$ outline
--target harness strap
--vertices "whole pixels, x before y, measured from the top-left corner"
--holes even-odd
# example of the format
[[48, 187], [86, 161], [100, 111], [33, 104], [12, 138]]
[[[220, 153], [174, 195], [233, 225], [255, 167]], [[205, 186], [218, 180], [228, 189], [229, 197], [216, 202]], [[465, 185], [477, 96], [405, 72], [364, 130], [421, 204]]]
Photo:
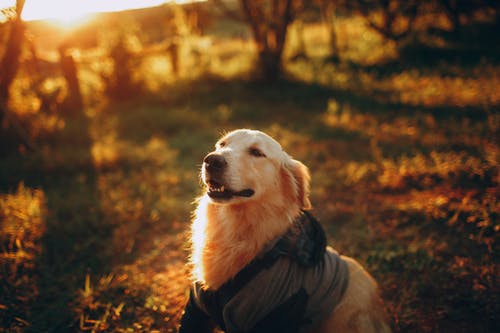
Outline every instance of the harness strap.
[[[200, 283], [196, 283], [195, 286], [199, 299], [209, 314], [223, 330], [226, 330], [223, 315], [223, 310], [226, 304], [260, 272], [272, 266], [280, 257], [285, 256], [298, 263], [305, 266], [313, 266], [322, 260], [326, 249], [326, 237], [323, 229], [319, 223], [312, 215], [305, 211], [303, 211], [289, 231], [282, 237], [277, 242], [268, 252], [252, 261], [246, 266], [233, 278], [220, 287], [218, 290], [203, 290]], [[300, 293], [301, 299], [307, 300], [307, 295], [304, 290]]]
[[195, 294], [193, 289], [191, 289], [188, 301], [186, 305], [180, 322], [179, 333], [211, 333], [212, 331], [211, 318], [202, 310], [198, 306], [195, 300]]
[[200, 300], [211, 316], [224, 331], [226, 329], [224, 324], [223, 311], [226, 304], [260, 272], [265, 269], [270, 267], [279, 259], [282, 254], [282, 250], [279, 246], [275, 246], [262, 257], [254, 260], [246, 266], [233, 278], [220, 287], [218, 290], [202, 290], [202, 287], [200, 283], [196, 283], [195, 287], [199, 293]]

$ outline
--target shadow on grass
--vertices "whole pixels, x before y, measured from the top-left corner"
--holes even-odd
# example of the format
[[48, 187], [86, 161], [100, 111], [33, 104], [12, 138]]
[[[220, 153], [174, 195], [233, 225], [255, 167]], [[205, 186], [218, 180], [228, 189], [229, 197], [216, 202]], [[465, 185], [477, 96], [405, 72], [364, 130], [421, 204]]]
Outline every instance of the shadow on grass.
[[39, 295], [31, 310], [31, 316], [28, 320], [31, 325], [28, 331], [36, 332], [77, 331], [79, 326], [78, 319], [72, 307], [75, 298], [83, 288], [86, 274], [98, 276], [110, 271], [110, 259], [112, 254], [109, 247], [109, 240], [112, 234], [112, 225], [103, 220], [97, 183], [97, 175], [92, 163], [91, 150], [92, 143], [88, 133], [88, 119], [82, 116], [77, 119], [69, 119], [65, 130], [60, 133], [62, 137], [53, 151], [40, 161], [37, 177], [27, 177], [30, 186], [43, 188], [47, 199], [48, 213], [46, 224], [46, 231], [42, 239], [42, 250], [36, 264], [39, 274], [38, 287]]
[[[393, 96], [384, 91], [358, 92], [345, 89], [332, 89], [331, 95], [343, 105], [349, 105], [361, 113], [370, 114], [380, 118], [381, 120], [390, 119], [398, 115], [404, 114], [407, 116], [413, 116], [419, 114], [427, 114], [432, 116], [437, 120], [450, 120], [462, 118], [467, 118], [474, 121], [484, 121], [488, 114], [483, 106], [469, 106], [459, 107], [443, 105], [444, 106], [428, 106], [407, 104], [391, 100]], [[493, 105], [490, 109], [494, 110], [499, 106]]]
[[[92, 152], [94, 141], [90, 134], [90, 120], [83, 116], [65, 119], [66, 126], [41, 151], [25, 156], [12, 153], [4, 159], [0, 181], [2, 191], [9, 192], [21, 181], [28, 188], [36, 188], [42, 191], [45, 199], [47, 212], [44, 222], [44, 232], [38, 242], [39, 252], [33, 260], [34, 272], [18, 272], [18, 277], [32, 279], [35, 291], [26, 296], [30, 298], [18, 304], [3, 298], [0, 303], [6, 302], [6, 311], [2, 308], [2, 322], [24, 328], [24, 332], [75, 332], [83, 330], [103, 331], [119, 322], [122, 326], [131, 327], [141, 318], [154, 318], [155, 327], [160, 327], [165, 314], [143, 308], [150, 293], [149, 286], [137, 285], [133, 288], [113, 278], [118, 266], [127, 260], [132, 261], [137, 252], [131, 254], [117, 250], [116, 231], [120, 220], [112, 217], [103, 205], [102, 170], [96, 169]], [[136, 313], [137, 309], [142, 309], [141, 317]]]
[[121, 112], [118, 128], [119, 135], [133, 140], [137, 142], [143, 142], [149, 139], [153, 133], [168, 136], [188, 131], [199, 130], [213, 131], [217, 137], [220, 131], [224, 129], [228, 130], [240, 127], [266, 127], [273, 123], [287, 124], [293, 127], [300, 127], [306, 114], [312, 119], [325, 110], [331, 91], [319, 86], [290, 81], [279, 81], [271, 85], [263, 85], [259, 83], [249, 81], [231, 80], [211, 76], [192, 82], [180, 82], [172, 89], [167, 89], [163, 95], [154, 97], [149, 105], [140, 101], [128, 103]]
[[[331, 140], [349, 146], [356, 145], [361, 148], [349, 154], [339, 155], [355, 161], [368, 161], [374, 158], [370, 146], [373, 132], [386, 125], [397, 127], [393, 120], [402, 118], [415, 120], [412, 126], [423, 126], [422, 131], [433, 131], [423, 124], [429, 116], [432, 121], [458, 127], [465, 123], [473, 124], [486, 122], [490, 112], [481, 106], [470, 106], [464, 107], [411, 105], [398, 102], [385, 92], [360, 90], [356, 91], [338, 88], [326, 88], [316, 84], [310, 84], [298, 81], [278, 81], [271, 85], [264, 85], [250, 81], [234, 80], [230, 81], [215, 77], [206, 77], [195, 82], [181, 82], [163, 94], [151, 97], [145, 102], [141, 99], [129, 101], [108, 111], [117, 115], [117, 128], [118, 136], [142, 145], [155, 136], [167, 138], [169, 144], [179, 152], [177, 160], [182, 167], [192, 168], [199, 165], [202, 156], [211, 150], [213, 143], [224, 131], [245, 127], [271, 131], [274, 125], [291, 132], [304, 135], [312, 140]], [[448, 141], [442, 145], [435, 143], [429, 146], [429, 142], [424, 143], [409, 136], [400, 135], [397, 144], [386, 138], [378, 142], [384, 156], [393, 157], [405, 154], [410, 155], [417, 151], [421, 151], [427, 154], [434, 150], [446, 150], [450, 148]], [[324, 117], [329, 111], [329, 105], [332, 101], [337, 105], [335, 117], [366, 117], [370, 123], [371, 129], [364, 127], [362, 123], [351, 126], [331, 126], [326, 123]], [[477, 149], [459, 141], [455, 148], [474, 153]]]
[[[495, 65], [500, 64], [500, 38], [498, 32], [500, 28], [500, 23], [475, 23], [463, 27], [460, 33], [439, 30], [429, 31], [424, 40], [407, 43], [401, 46], [399, 50], [399, 57], [395, 60], [378, 64], [363, 66], [353, 63], [348, 64], [352, 70], [362, 70], [381, 78], [413, 69], [424, 72], [435, 71], [441, 74], [453, 77], [484, 63]], [[457, 66], [462, 71], [457, 71]]]
[[[382, 207], [383, 224], [396, 223], [383, 232], [397, 236], [391, 241], [386, 241], [382, 247], [369, 249], [367, 263], [376, 267], [378, 273], [384, 275], [389, 272], [399, 272], [397, 276], [389, 276], [389, 281], [385, 281], [386, 298], [405, 302], [406, 311], [412, 312], [416, 322], [431, 324], [426, 330], [430, 331], [479, 332], [493, 332], [498, 330], [498, 303], [494, 294], [496, 269], [494, 249], [498, 244], [498, 238], [494, 236], [493, 226], [483, 226], [474, 219], [477, 201], [488, 199], [489, 194], [472, 199], [465, 208], [459, 192], [444, 190], [451, 199], [447, 204], [434, 206], [430, 204], [419, 209], [411, 201], [422, 202], [426, 200], [424, 193], [421, 198], [410, 196], [400, 202], [404, 208], [391, 204], [391, 200], [386, 198], [378, 204]], [[413, 332], [422, 331], [423, 326], [418, 327], [408, 322], [399, 328], [403, 332]], [[406, 295], [402, 296], [400, 292], [400, 285], [406, 285]], [[492, 209], [486, 219], [494, 219], [496, 214]], [[377, 216], [377, 207], [370, 210]]]
[[334, 129], [325, 125], [322, 117], [328, 109], [329, 102], [334, 101], [338, 106], [337, 116], [342, 117], [343, 113], [349, 112], [374, 117], [380, 125], [401, 116], [423, 118], [428, 115], [437, 121], [459, 121], [484, 122], [489, 114], [489, 109], [495, 110], [498, 106], [490, 106], [487, 111], [483, 106], [466, 106], [462, 107], [413, 105], [397, 102], [397, 96], [391, 96], [385, 91], [356, 91], [338, 88], [326, 88], [316, 84], [284, 80], [267, 85], [246, 81], [230, 81], [215, 77], [207, 77], [194, 82], [180, 83], [174, 88], [167, 91], [161, 96], [155, 96], [145, 103], [140, 99], [126, 103], [115, 109], [120, 111], [117, 129], [119, 136], [138, 143], [143, 143], [150, 139], [153, 134], [165, 137], [188, 136], [201, 136], [208, 144], [199, 150], [194, 146], [185, 147], [181, 145], [175, 148], [184, 149], [202, 154], [208, 152], [213, 141], [225, 130], [246, 127], [265, 129], [275, 124], [285, 126], [288, 130], [306, 134], [315, 139], [357, 140], [363, 145], [368, 143], [369, 139], [366, 133], [338, 128]]

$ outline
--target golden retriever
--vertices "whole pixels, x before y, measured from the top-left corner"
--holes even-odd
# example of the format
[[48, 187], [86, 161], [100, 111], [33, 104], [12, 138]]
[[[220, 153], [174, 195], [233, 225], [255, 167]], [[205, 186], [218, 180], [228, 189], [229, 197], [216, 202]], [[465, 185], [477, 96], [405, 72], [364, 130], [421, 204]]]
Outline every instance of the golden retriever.
[[[216, 143], [215, 150], [205, 157], [200, 176], [206, 188], [205, 194], [198, 199], [191, 230], [192, 251], [190, 257], [193, 279], [201, 289], [215, 291], [223, 286], [266, 250], [272, 242], [287, 232], [293, 223], [302, 212], [310, 209], [309, 190], [310, 175], [307, 167], [284, 152], [277, 141], [260, 131], [241, 129], [227, 134]], [[328, 332], [361, 333], [390, 332], [383, 305], [380, 299], [376, 282], [362, 267], [358, 262], [349, 257], [341, 256], [346, 265], [348, 273], [348, 283], [340, 301], [333, 309], [328, 309], [327, 316], [307, 330], [311, 332]], [[181, 324], [181, 332], [189, 332], [185, 327], [192, 318], [186, 315]], [[332, 248], [327, 248], [327, 253], [333, 253]], [[297, 326], [296, 332], [304, 332]], [[203, 309], [203, 305], [193, 302]], [[259, 293], [258, 288], [253, 292]]]

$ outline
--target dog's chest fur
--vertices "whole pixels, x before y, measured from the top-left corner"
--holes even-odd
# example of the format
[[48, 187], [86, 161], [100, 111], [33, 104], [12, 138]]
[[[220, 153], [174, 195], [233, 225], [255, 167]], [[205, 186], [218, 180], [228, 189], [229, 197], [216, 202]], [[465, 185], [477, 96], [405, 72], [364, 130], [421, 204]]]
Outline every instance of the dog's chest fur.
[[218, 289], [206, 289], [197, 282], [194, 286], [193, 297], [198, 307], [222, 328], [230, 332], [251, 331], [260, 331], [254, 328], [279, 326], [286, 320], [286, 327], [301, 328], [301, 332], [306, 331], [325, 318], [340, 301], [347, 287], [348, 275], [347, 264], [332, 250], [326, 250], [326, 238], [323, 228], [311, 214], [304, 212], [294, 222], [287, 232], [266, 246], [264, 251], [235, 276]]
[[193, 267], [193, 278], [210, 289], [216, 289], [233, 277], [254, 258], [261, 252], [265, 245], [287, 230], [294, 218], [292, 214], [296, 215], [300, 212], [299, 208], [292, 210], [280, 209], [280, 205], [256, 209], [246, 206], [244, 210], [237, 206], [224, 206], [212, 204], [206, 198], [201, 198], [199, 202], [192, 228], [192, 251], [191, 260]]

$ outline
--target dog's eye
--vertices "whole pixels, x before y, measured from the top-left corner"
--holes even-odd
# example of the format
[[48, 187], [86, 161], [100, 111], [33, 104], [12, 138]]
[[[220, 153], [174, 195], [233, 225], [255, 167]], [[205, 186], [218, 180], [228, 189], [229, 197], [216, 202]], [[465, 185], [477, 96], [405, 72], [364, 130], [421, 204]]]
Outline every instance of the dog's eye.
[[266, 155], [260, 150], [258, 148], [252, 147], [253, 148], [249, 148], [249, 151], [250, 155], [254, 156], [255, 157], [266, 157]]
[[225, 146], [226, 146], [226, 142], [225, 141], [221, 141], [218, 145], [221, 149], [222, 148]]

